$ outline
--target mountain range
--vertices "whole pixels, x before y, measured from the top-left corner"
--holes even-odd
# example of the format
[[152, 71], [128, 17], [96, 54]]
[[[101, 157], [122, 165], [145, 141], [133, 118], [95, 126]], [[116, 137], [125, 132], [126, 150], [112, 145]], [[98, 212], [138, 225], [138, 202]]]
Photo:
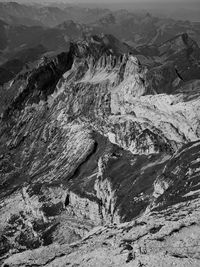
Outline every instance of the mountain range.
[[74, 7], [67, 7], [61, 11], [58, 7], [40, 7], [21, 5], [14, 2], [8, 3], [0, 3], [0, 27], [1, 31], [0, 42], [0, 69], [1, 77], [0, 86], [7, 82], [23, 69], [28, 67], [30, 64], [43, 56], [48, 57], [60, 52], [64, 52], [68, 50], [70, 41], [80, 40], [90, 35], [103, 34], [111, 34], [122, 41], [146, 56], [152, 56], [156, 50], [156, 46], [168, 40], [181, 33], [187, 33], [200, 45], [200, 24], [187, 21], [178, 21], [171, 19], [163, 19], [154, 17], [148, 13], [143, 15], [131, 13], [125, 10], [121, 10], [112, 12], [106, 9], [101, 10], [97, 9], [90, 9]]
[[199, 182], [200, 168], [200, 66], [199, 25], [189, 22], [156, 18], [149, 14], [134, 14], [122, 10], [105, 14], [103, 9], [100, 18], [86, 23], [74, 19], [64, 21], [52, 27], [41, 25], [14, 25], [6, 20], [1, 22], [1, 55], [3, 63], [0, 68], [0, 255], [0, 263], [2, 267], [39, 266], [97, 266], [127, 266], [166, 267], [177, 266], [196, 267], [200, 266], [199, 238], [200, 216], [200, 186]]

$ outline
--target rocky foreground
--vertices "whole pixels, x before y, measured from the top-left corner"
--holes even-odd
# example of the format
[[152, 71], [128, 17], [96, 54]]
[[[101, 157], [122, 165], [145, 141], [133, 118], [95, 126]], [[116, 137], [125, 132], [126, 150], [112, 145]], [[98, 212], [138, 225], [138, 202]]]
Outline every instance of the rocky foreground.
[[[145, 53], [133, 49], [109, 35], [91, 37], [84, 41], [71, 44], [69, 51], [44, 62], [39, 62], [37, 68], [18, 75], [15, 79], [9, 82], [0, 93], [6, 100], [1, 107], [0, 146], [0, 250], [2, 266], [194, 266], [200, 266], [200, 254], [199, 229], [200, 221], [199, 210], [200, 136], [200, 48], [187, 34], [182, 34], [158, 46], [154, 55], [149, 56]], [[150, 51], [151, 47], [146, 46], [143, 50]]]

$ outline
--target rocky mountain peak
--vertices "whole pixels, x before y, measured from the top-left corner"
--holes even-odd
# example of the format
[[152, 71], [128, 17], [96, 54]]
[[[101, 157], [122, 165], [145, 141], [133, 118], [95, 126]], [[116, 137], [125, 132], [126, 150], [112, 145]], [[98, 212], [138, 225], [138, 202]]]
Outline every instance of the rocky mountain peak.
[[118, 39], [113, 36], [109, 34], [101, 34], [99, 35], [94, 35], [86, 37], [86, 39], [77, 43], [78, 44], [74, 46], [78, 49], [75, 53], [80, 54], [80, 56], [82, 56], [86, 54], [92, 55], [94, 58], [98, 58], [100, 56], [104, 53], [108, 55], [114, 54], [115, 55], [122, 55], [125, 53], [136, 51], [137, 50], [135, 50], [124, 43], [119, 41]]

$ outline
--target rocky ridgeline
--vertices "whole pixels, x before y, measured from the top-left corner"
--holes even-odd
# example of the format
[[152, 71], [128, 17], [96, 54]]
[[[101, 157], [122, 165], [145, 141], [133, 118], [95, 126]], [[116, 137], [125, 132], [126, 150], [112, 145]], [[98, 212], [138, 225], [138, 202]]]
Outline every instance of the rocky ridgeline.
[[[200, 118], [199, 100], [200, 96], [199, 67], [199, 47], [186, 35], [181, 35], [159, 47], [160, 53], [151, 59], [151, 64], [145, 64], [149, 59], [130, 48], [113, 37], [108, 35], [91, 37], [82, 42], [72, 43], [68, 53], [61, 54], [47, 62], [41, 62], [35, 70], [16, 77], [9, 85], [14, 95], [2, 113], [0, 136], [0, 182], [2, 190], [0, 192], [0, 215], [2, 219], [0, 223], [1, 238], [0, 243], [1, 261], [10, 266], [19, 266], [24, 264], [35, 265], [21, 252], [36, 248], [35, 255], [44, 250], [48, 255], [53, 248], [58, 258], [72, 250], [67, 245], [84, 237], [94, 226], [127, 222], [138, 217], [161, 213], [164, 221], [165, 211], [181, 203], [198, 203], [199, 186], [198, 181], [199, 174]], [[60, 251], [55, 243], [65, 247], [65, 252]], [[52, 266], [66, 266], [54, 262]], [[194, 222], [198, 225], [198, 219]], [[43, 261], [42, 265], [48, 265]]]

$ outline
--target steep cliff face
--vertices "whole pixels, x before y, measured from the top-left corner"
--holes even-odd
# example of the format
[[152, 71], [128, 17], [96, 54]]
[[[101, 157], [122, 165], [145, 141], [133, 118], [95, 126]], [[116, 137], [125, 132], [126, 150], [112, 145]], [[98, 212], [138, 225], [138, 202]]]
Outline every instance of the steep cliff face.
[[[81, 238], [94, 226], [130, 221], [144, 213], [148, 216], [149, 212], [163, 212], [166, 207], [170, 209], [182, 202], [196, 201], [198, 197], [200, 119], [199, 98], [199, 72], [197, 71], [191, 80], [180, 80], [180, 70], [176, 71], [176, 67], [169, 67], [168, 62], [161, 58], [159, 63], [155, 61], [152, 66], [140, 63], [140, 56], [136, 56], [134, 51], [111, 36], [94, 36], [84, 41], [71, 44], [69, 53], [64, 53], [47, 62], [40, 62], [37, 68], [20, 76], [9, 84], [9, 90], [18, 89], [2, 110], [0, 137], [0, 182], [1, 186], [0, 195], [1, 204], [0, 215], [4, 219], [1, 223], [1, 240], [0, 244], [2, 260], [12, 254], [56, 243], [61, 245], [71, 243]], [[174, 65], [178, 56], [185, 57], [188, 48], [178, 44], [174, 45], [170, 60]], [[200, 53], [197, 44], [187, 40], [192, 45], [193, 53]], [[190, 62], [193, 76], [193, 65], [199, 71], [196, 58]], [[165, 80], [169, 82], [161, 87]]]

